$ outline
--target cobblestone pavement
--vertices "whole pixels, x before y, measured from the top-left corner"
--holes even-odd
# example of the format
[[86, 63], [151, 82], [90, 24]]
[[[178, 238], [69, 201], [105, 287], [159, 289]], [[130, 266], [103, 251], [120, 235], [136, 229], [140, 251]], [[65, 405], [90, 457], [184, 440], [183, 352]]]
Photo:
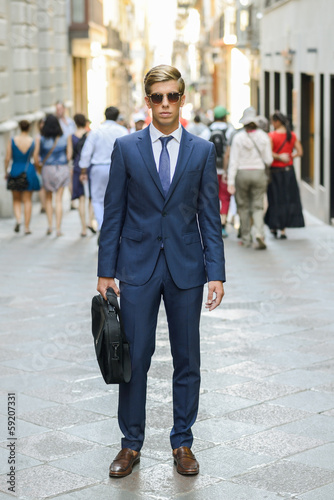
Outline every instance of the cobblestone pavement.
[[[46, 236], [46, 219], [35, 212], [32, 223], [32, 235], [15, 234], [13, 219], [0, 220], [1, 267], [0, 358], [1, 383], [0, 412], [0, 500], [14, 498], [8, 490], [11, 452], [15, 453], [15, 474], [16, 496], [21, 499], [95, 500], [166, 499], [205, 500], [214, 498], [225, 500], [295, 499], [306, 500], [333, 500], [334, 496], [334, 339], [333, 297], [334, 293], [334, 229], [308, 216], [306, 229], [288, 230], [288, 240], [275, 240], [268, 235], [268, 250], [260, 251], [238, 247], [235, 231], [231, 228], [226, 244], [227, 272], [226, 296], [220, 308], [210, 313], [202, 311], [202, 380], [199, 416], [193, 429], [195, 438], [193, 448], [202, 470], [197, 477], [181, 477], [173, 466], [169, 444], [169, 431], [172, 425], [171, 394], [171, 360], [164, 311], [160, 314], [157, 335], [157, 346], [149, 376], [147, 419], [147, 433], [140, 464], [128, 478], [108, 479], [108, 465], [118, 451], [121, 436], [117, 424], [117, 386], [105, 386], [97, 367], [90, 328], [90, 300], [95, 293], [97, 253], [96, 235], [80, 238], [78, 211], [66, 211], [64, 218], [63, 237]], [[8, 439], [7, 398], [11, 392], [16, 393], [16, 440]]]

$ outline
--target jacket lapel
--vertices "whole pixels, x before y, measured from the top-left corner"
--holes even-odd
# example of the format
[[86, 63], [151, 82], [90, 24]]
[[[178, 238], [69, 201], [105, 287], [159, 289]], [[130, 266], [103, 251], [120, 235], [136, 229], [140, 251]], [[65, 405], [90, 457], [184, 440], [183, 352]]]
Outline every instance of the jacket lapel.
[[182, 133], [179, 151], [177, 162], [172, 182], [166, 196], [165, 204], [171, 196], [185, 169], [190, 158], [193, 147], [193, 142], [192, 137], [182, 126]]
[[152, 144], [150, 135], [149, 131], [149, 127], [146, 127], [138, 137], [137, 142], [137, 146], [139, 150], [145, 164], [154, 182], [161, 193], [164, 198], [164, 193], [156, 166], [152, 148]]

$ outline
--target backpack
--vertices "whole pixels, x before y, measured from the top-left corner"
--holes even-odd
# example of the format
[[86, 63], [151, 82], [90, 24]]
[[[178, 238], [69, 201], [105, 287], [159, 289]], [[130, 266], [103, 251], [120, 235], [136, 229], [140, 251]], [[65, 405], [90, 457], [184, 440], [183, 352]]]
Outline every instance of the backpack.
[[80, 157], [81, 153], [81, 152], [87, 137], [87, 132], [83, 134], [83, 135], [79, 140], [76, 145], [73, 149], [72, 159], [74, 160], [79, 154]]
[[209, 140], [215, 145], [216, 153], [216, 167], [219, 168], [223, 168], [223, 161], [224, 155], [226, 148], [227, 145], [226, 132], [227, 129], [222, 130], [220, 129], [215, 129], [211, 131], [210, 139]]

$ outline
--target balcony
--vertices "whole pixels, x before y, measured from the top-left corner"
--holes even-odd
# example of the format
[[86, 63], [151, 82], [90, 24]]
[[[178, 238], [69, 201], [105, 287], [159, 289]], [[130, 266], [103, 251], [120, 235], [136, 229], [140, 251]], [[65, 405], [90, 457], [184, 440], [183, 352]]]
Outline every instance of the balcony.
[[92, 31], [99, 33], [105, 40], [106, 32], [103, 22], [103, 0], [71, 0], [71, 23], [69, 27], [69, 35], [71, 40], [76, 39], [88, 39], [92, 38]]
[[265, 8], [270, 8], [277, 7], [281, 4], [286, 3], [291, 0], [265, 0], [264, 5]]

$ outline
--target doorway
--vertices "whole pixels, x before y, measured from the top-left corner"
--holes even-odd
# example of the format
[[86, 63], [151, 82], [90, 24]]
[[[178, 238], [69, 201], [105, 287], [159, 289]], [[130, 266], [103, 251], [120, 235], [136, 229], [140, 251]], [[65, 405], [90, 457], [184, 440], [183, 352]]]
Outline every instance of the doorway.
[[314, 182], [314, 78], [312, 75], [302, 74], [301, 77], [301, 141], [304, 151], [301, 161], [301, 176], [304, 181], [313, 186]]
[[331, 75], [330, 86], [331, 109], [330, 116], [330, 219], [333, 220], [334, 218], [334, 75]]

